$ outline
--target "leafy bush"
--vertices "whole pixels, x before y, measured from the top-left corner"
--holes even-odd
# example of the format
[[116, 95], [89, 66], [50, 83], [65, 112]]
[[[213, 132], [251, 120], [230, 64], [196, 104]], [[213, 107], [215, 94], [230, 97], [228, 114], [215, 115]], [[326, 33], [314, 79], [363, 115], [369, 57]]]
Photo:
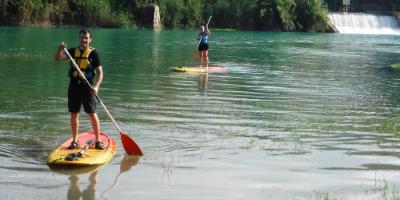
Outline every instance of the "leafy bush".
[[46, 22], [56, 25], [91, 26], [112, 27], [132, 27], [136, 21], [139, 25], [143, 24], [143, 9], [146, 4], [155, 4], [160, 7], [161, 21], [166, 28], [184, 27], [189, 28], [198, 27], [200, 23], [205, 23], [209, 16], [212, 15], [213, 19], [211, 23], [212, 27], [225, 28], [268, 30], [301, 31], [324, 31], [328, 29], [328, 21], [326, 8], [322, 0], [204, 0], [200, 1], [196, 0], [0, 0], [0, 25], [37, 24], [46, 24]]
[[323, 31], [328, 29], [328, 22], [329, 20], [327, 16], [327, 10], [325, 6], [321, 0], [298, 0], [298, 4], [296, 10], [300, 26], [298, 28], [299, 30], [308, 31]]
[[281, 18], [283, 27], [285, 30], [290, 31], [295, 30], [296, 26], [296, 17], [295, 12], [296, 4], [295, 0], [276, 0], [277, 4], [276, 6]]

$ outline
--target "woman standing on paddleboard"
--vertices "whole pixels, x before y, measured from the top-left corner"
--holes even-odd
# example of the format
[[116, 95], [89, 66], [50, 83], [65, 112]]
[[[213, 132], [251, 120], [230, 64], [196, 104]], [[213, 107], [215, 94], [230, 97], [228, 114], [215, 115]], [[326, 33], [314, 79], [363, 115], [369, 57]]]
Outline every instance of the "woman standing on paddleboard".
[[199, 56], [199, 67], [202, 67], [203, 65], [203, 61], [205, 61], [205, 62], [207, 69], [209, 64], [208, 53], [209, 46], [208, 41], [208, 37], [210, 36], [210, 32], [208, 26], [208, 22], [207, 25], [202, 24], [201, 27], [201, 31], [198, 38], [199, 42], [198, 46]]
[[[68, 92], [68, 107], [71, 114], [71, 125], [73, 141], [67, 149], [74, 149], [79, 148], [77, 137], [79, 125], [79, 113], [81, 105], [82, 104], [86, 113], [88, 113], [96, 138], [95, 147], [97, 149], [104, 149], [104, 145], [100, 140], [100, 126], [98, 117], [96, 113], [96, 101], [95, 96], [96, 96], [103, 77], [102, 66], [100, 59], [96, 51], [90, 44], [92, 40], [90, 31], [86, 29], [82, 29], [79, 34], [80, 47], [72, 48], [67, 51], [71, 54], [81, 70], [85, 73], [85, 77], [93, 87], [88, 85], [72, 65], [69, 72], [70, 80]], [[63, 51], [66, 47], [65, 43], [61, 43], [55, 56], [55, 60], [60, 61], [69, 60], [68, 56]]]

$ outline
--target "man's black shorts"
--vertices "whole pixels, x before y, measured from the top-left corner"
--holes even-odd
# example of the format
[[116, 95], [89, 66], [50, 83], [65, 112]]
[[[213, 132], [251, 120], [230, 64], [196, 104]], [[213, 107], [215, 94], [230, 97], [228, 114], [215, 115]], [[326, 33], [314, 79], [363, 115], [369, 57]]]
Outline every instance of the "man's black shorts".
[[95, 97], [91, 93], [91, 89], [87, 84], [86, 82], [82, 81], [79, 82], [75, 81], [71, 81], [69, 85], [68, 94], [68, 106], [69, 112], [79, 112], [80, 110], [81, 104], [83, 104], [84, 109], [86, 113], [95, 113], [96, 109], [96, 101]]

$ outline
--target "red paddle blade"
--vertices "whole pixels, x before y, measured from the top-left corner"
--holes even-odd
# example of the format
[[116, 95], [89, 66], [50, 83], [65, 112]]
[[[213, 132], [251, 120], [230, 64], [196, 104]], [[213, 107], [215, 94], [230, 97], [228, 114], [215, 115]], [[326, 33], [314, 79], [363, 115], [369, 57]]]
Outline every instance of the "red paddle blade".
[[120, 136], [122, 144], [127, 154], [130, 155], [142, 156], [143, 154], [139, 146], [135, 143], [133, 139], [132, 139], [127, 135], [121, 132], [120, 131]]

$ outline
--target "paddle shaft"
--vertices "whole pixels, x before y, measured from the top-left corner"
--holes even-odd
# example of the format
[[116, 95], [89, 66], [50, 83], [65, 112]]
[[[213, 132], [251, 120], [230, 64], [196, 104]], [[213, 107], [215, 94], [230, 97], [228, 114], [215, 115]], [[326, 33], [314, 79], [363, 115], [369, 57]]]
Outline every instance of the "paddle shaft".
[[[73, 64], [76, 69], [85, 81], [89, 86], [92, 90], [93, 88], [93, 87], [90, 83], [86, 78], [85, 76], [70, 54], [66, 48], [63, 49], [63, 50], [65, 54], [66, 54]], [[98, 101], [105, 111], [107, 115], [111, 120], [120, 133], [122, 133], [122, 131], [110, 113], [102, 101], [97, 94], [95, 96]]]

